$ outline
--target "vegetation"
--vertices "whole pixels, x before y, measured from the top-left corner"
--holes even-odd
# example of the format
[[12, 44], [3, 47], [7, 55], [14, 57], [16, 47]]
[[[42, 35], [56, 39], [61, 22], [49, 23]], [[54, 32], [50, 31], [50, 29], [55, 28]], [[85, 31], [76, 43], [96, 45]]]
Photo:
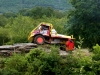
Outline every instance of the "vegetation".
[[[38, 25], [39, 23], [44, 22], [48, 22], [52, 23], [59, 33], [62, 33], [67, 34], [62, 30], [63, 31], [58, 31], [62, 29], [66, 22], [66, 17], [63, 15], [66, 15], [62, 13], [64, 12], [60, 12], [55, 10], [51, 8], [36, 7], [36, 8], [31, 9], [30, 11], [22, 12], [19, 11], [18, 15], [17, 13], [16, 16], [11, 15], [9, 16], [5, 14], [1, 15], [1, 21], [0, 28], [1, 26], [0, 34], [3, 36], [0, 36], [1, 43], [0, 44], [0, 45], [5, 44], [11, 44], [24, 42], [28, 42], [28, 38], [27, 40], [30, 31]], [[29, 14], [24, 14], [27, 12]]]
[[[0, 75], [52, 75], [78, 75], [99, 75], [100, 73], [100, 48], [100, 30], [99, 32], [100, 25], [99, 18], [100, 20], [99, 2], [94, 0], [70, 0], [71, 3], [73, 7], [69, 12], [62, 12], [54, 9], [50, 7], [44, 8], [46, 7], [37, 7], [30, 9], [24, 9], [17, 12], [19, 13], [13, 13], [15, 14], [9, 13], [4, 13], [0, 15], [0, 45], [9, 44], [20, 43], [24, 42], [28, 42], [27, 38], [30, 31], [35, 27], [41, 22], [48, 22], [53, 24], [55, 29], [60, 33], [67, 35], [74, 35], [74, 36], [76, 39], [75, 46], [79, 49], [73, 52], [64, 57], [60, 56], [58, 47], [54, 46], [51, 46], [50, 48], [51, 52], [49, 53], [45, 52], [45, 49], [41, 48], [40, 47], [32, 50], [28, 53], [24, 55], [25, 54], [13, 54], [15, 55], [8, 57], [10, 58], [0, 58]], [[34, 3], [34, 1], [39, 5], [38, 1], [33, 0], [21, 0], [22, 2], [23, 3], [24, 3], [22, 7], [26, 4], [30, 4]], [[84, 52], [85, 50], [83, 49], [81, 49], [85, 47], [86, 48], [92, 49], [91, 52]], [[48, 1], [44, 0], [46, 1], [42, 0], [47, 4], [42, 4], [44, 5], [48, 4]], [[15, 2], [19, 4], [20, 7], [20, 5], [19, 0], [15, 1]], [[6, 3], [2, 0], [0, 3]], [[61, 1], [63, 0], [59, 0], [56, 2]], [[14, 2], [10, 0], [10, 2], [12, 2], [13, 3]], [[36, 4], [35, 2], [34, 6]]]
[[100, 2], [99, 1], [91, 0], [93, 1], [89, 0], [70, 0], [72, 5], [74, 8], [73, 10], [69, 12], [68, 17], [68, 21], [66, 27], [67, 27], [67, 31], [69, 34], [73, 34], [76, 38], [77, 40], [79, 36], [82, 38], [84, 38], [84, 42], [83, 43], [84, 47], [91, 47], [97, 43], [99, 43], [100, 45], [100, 38], [99, 40], [100, 36], [100, 30], [99, 32], [100, 24], [100, 20], [99, 22], [100, 17], [99, 4]]
[[87, 75], [99, 75], [100, 73], [100, 68], [99, 70], [100, 66], [99, 68], [100, 63], [99, 59], [97, 59], [100, 54], [100, 46], [98, 45], [97, 45], [93, 47], [94, 51], [93, 53], [84, 52], [84, 51], [80, 49], [76, 51], [74, 51], [74, 52], [63, 57], [59, 55], [59, 49], [55, 46], [51, 46], [50, 50], [52, 51], [49, 53], [45, 52], [46, 50], [41, 47], [35, 49], [30, 51], [28, 54], [24, 55], [15, 54], [6, 59], [5, 58], [1, 58], [0, 65], [0, 74], [3, 75], [52, 75], [50, 74], [55, 75], [64, 75], [68, 74], [69, 75], [69, 74], [74, 75], [81, 75], [79, 74], [84, 75], [84, 74]]
[[37, 1], [35, 0], [15, 0], [17, 1], [9, 0], [0, 0], [0, 13], [15, 13], [19, 11], [19, 10], [33, 8], [37, 6], [48, 7], [50, 7], [58, 10], [65, 11], [69, 9], [70, 7], [71, 9], [71, 5], [68, 0], [40, 0], [42, 1], [38, 0]]
[[35, 19], [42, 18], [45, 14], [46, 17], [50, 17], [53, 16], [57, 18], [61, 18], [61, 17], [65, 16], [63, 13], [57, 10], [55, 10], [49, 7], [45, 8], [46, 7], [37, 7], [30, 10], [25, 9], [27, 10], [20, 10], [19, 13], [20, 14], [24, 16], [29, 16]]
[[0, 30], [0, 45], [4, 45], [6, 43], [4, 42], [9, 42], [10, 39], [8, 30], [1, 27]]

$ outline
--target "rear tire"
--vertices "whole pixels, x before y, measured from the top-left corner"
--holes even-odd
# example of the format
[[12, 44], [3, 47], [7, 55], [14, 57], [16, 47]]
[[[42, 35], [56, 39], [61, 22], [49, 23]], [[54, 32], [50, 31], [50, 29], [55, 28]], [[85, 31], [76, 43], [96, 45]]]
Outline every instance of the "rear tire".
[[37, 35], [36, 37], [35, 35], [34, 42], [34, 43], [42, 45], [43, 43], [44, 45], [45, 40], [43, 36], [41, 35]]

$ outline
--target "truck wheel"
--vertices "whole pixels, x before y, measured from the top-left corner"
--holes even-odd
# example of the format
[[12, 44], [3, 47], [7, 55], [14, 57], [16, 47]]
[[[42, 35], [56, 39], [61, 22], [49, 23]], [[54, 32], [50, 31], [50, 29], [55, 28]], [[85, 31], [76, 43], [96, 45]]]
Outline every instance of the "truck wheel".
[[44, 44], [45, 39], [44, 38], [42, 35], [38, 35], [34, 38], [34, 42], [37, 44], [41, 44], [40, 45]]

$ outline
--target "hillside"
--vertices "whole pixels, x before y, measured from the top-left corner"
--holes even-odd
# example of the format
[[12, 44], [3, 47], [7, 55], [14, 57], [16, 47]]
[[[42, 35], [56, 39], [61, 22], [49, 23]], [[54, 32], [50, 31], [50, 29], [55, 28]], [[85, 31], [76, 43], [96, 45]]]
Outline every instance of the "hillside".
[[50, 7], [51, 7], [58, 10], [64, 11], [68, 10], [71, 6], [69, 2], [69, 0], [0, 0], [0, 13], [13, 12], [17, 12], [22, 9], [27, 8], [32, 8], [37, 6]]

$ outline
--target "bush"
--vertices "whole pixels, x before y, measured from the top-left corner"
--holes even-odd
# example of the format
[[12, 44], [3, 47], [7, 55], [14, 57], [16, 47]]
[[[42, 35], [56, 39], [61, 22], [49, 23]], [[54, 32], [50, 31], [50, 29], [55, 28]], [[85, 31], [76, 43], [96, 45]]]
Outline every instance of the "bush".
[[66, 74], [75, 75], [81, 75], [79, 74], [85, 75], [92, 74], [93, 75], [92, 67], [91, 67], [93, 63], [92, 62], [92, 54], [91, 53], [87, 53], [89, 52], [83, 49], [79, 49], [75, 51], [74, 51], [66, 56], [66, 60], [65, 58], [62, 62], [63, 66], [60, 66], [64, 69], [63, 70], [62, 74], [63, 73], [62, 75]]
[[[71, 53], [69, 53], [65, 56], [60, 56], [59, 54], [59, 50], [57, 46], [51, 46], [50, 49], [43, 48], [43, 46], [41, 45], [42, 47], [40, 47], [33, 49], [27, 54], [25, 56], [17, 54], [15, 54], [15, 55], [8, 58], [7, 58], [6, 62], [4, 59], [2, 63], [3, 65], [3, 66], [0, 70], [0, 74], [3, 75], [52, 75], [50, 74], [55, 75], [67, 75], [65, 74], [72, 75], [99, 75], [100, 73], [100, 60], [94, 59], [93, 60], [91, 52], [89, 55], [86, 51], [85, 51], [82, 49], [75, 51], [74, 51]], [[98, 48], [99, 50], [99, 45], [95, 45], [97, 46], [94, 46], [94, 50], [96, 47], [96, 51], [95, 49], [93, 57], [97, 54], [99, 54]], [[47, 54], [47, 50], [51, 50], [48, 52]]]
[[93, 53], [94, 53], [93, 60], [97, 60], [96, 61], [100, 60], [100, 47], [97, 43], [96, 46], [93, 46], [93, 50], [94, 48]]
[[3, 71], [4, 75], [24, 75], [24, 72], [26, 72], [27, 64], [26, 66], [27, 61], [25, 60], [24, 56], [19, 55], [15, 54], [14, 56], [9, 57], [5, 63], [5, 68], [4, 66]]
[[[28, 75], [26, 74], [33, 75], [52, 75], [50, 74], [55, 75], [61, 75], [59, 74], [60, 72], [60, 65], [59, 67], [60, 63], [59, 62], [60, 58], [57, 51], [52, 51], [49, 53], [44, 52], [43, 53], [42, 48], [37, 48], [33, 50], [31, 50], [31, 52], [26, 56], [27, 60], [28, 61], [29, 61], [27, 65], [28, 65], [28, 72], [25, 74]], [[52, 50], [54, 50], [53, 48]]]
[[100, 73], [100, 60], [96, 61], [93, 61], [92, 70], [95, 74], [95, 75], [99, 75]]

